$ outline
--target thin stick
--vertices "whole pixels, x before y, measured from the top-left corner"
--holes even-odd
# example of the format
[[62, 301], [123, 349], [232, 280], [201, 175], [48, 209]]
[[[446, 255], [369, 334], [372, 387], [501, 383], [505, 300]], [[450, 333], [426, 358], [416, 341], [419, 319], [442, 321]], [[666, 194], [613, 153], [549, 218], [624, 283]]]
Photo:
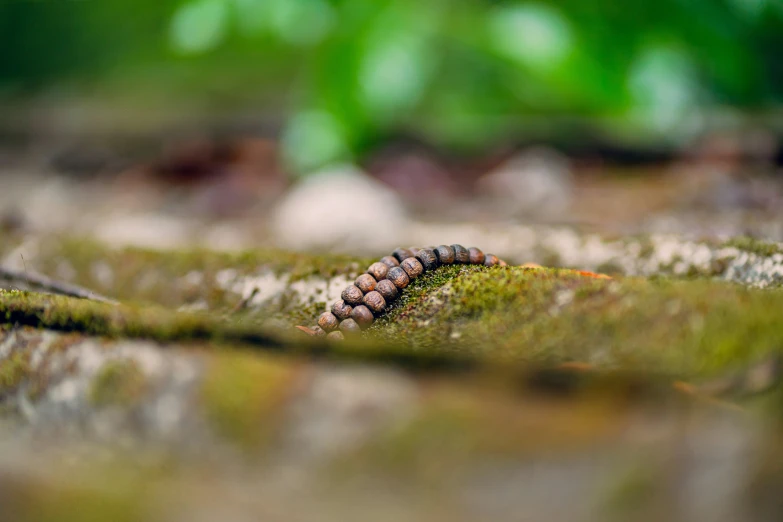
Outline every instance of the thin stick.
[[97, 301], [113, 304], [119, 303], [115, 300], [101, 295], [86, 288], [60, 281], [55, 280], [37, 272], [26, 270], [24, 272], [11, 269], [0, 266], [0, 280], [18, 281], [51, 293], [72, 297]]

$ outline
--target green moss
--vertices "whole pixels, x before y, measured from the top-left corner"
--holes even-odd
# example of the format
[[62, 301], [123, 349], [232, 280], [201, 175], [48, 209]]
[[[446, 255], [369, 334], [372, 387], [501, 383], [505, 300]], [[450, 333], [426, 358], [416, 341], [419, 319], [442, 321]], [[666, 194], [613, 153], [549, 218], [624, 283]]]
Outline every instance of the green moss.
[[265, 357], [260, 357], [245, 353], [222, 354], [212, 359], [202, 389], [202, 400], [206, 415], [216, 432], [246, 449], [255, 449], [267, 441], [272, 434], [278, 421], [277, 416], [280, 412], [291, 387], [295, 368], [291, 365]]
[[29, 352], [18, 350], [10, 354], [7, 358], [0, 360], [0, 395], [16, 389], [29, 374], [30, 370], [29, 365]]
[[131, 360], [108, 361], [98, 372], [91, 383], [89, 394], [90, 402], [96, 406], [128, 406], [138, 403], [147, 389], [146, 377], [136, 362]]
[[660, 469], [660, 463], [653, 461], [647, 460], [643, 462], [634, 462], [632, 466], [628, 466], [613, 478], [613, 482], [609, 483], [603, 496], [600, 508], [608, 520], [637, 520], [633, 516], [642, 513], [649, 514], [643, 520], [651, 520], [655, 519], [651, 514], [656, 513], [659, 519], [671, 519], [672, 513], [660, 510], [665, 506], [670, 505], [665, 497], [666, 489], [662, 487], [665, 483], [665, 470]]
[[[681, 378], [707, 375], [779, 352], [783, 342], [777, 311], [783, 308], [783, 290], [759, 291], [720, 281], [627, 278], [615, 280], [593, 279], [567, 270], [461, 266], [442, 267], [415, 280], [384, 316], [360, 338], [332, 344], [298, 334], [267, 329], [257, 316], [175, 312], [161, 307], [113, 306], [94, 302], [19, 292], [0, 292], [0, 317], [8, 325], [19, 324], [114, 337], [143, 337], [165, 342], [206, 341], [216, 347], [228, 344], [303, 355], [394, 364], [415, 370], [460, 369], [501, 362], [549, 364], [575, 360], [595, 363], [599, 368], [650, 371]], [[309, 305], [287, 316], [309, 325], [318, 313], [318, 305]]]
[[417, 350], [443, 350], [503, 360], [554, 363], [573, 360], [594, 362], [603, 367], [646, 370], [681, 375], [708, 373], [731, 365], [746, 363], [762, 355], [779, 351], [783, 343], [783, 333], [776, 315], [783, 305], [783, 292], [776, 290], [761, 292], [728, 283], [712, 281], [649, 281], [638, 277], [615, 281], [594, 279], [559, 270], [527, 270], [515, 267], [486, 269], [479, 267], [450, 267], [416, 281], [409, 295], [371, 330], [377, 337], [404, 343]]
[[444, 477], [456, 478], [459, 473], [476, 469], [471, 466], [478, 459], [494, 458], [507, 462], [532, 456], [560, 456], [563, 452], [588, 450], [615, 435], [625, 427], [627, 410], [616, 401], [612, 402], [597, 394], [584, 394], [569, 401], [554, 401], [532, 394], [520, 400], [519, 393], [508, 393], [508, 387], [498, 386], [495, 380], [463, 379], [458, 384], [444, 379], [428, 383], [427, 392], [421, 398], [415, 415], [393, 429], [384, 430], [338, 462], [338, 468], [352, 476], [369, 474], [378, 469], [405, 481], [416, 480], [441, 482]]
[[721, 245], [725, 247], [732, 247], [764, 257], [768, 257], [777, 254], [783, 253], [783, 248], [777, 243], [765, 241], [746, 236], [742, 237], [733, 238]]
[[147, 338], [160, 341], [225, 340], [279, 346], [281, 342], [276, 336], [258, 327], [204, 313], [192, 313], [178, 312], [153, 305], [145, 307], [106, 304], [97, 302], [52, 295], [0, 290], [0, 320], [13, 325], [26, 325], [70, 332], [74, 331], [98, 336]]
[[[329, 278], [342, 274], [351, 274], [370, 264], [371, 260], [342, 255], [299, 253], [266, 248], [239, 252], [216, 252], [198, 248], [164, 251], [136, 248], [111, 249], [92, 240], [67, 238], [46, 238], [35, 260], [35, 269], [46, 274], [57, 275], [60, 263], [67, 263], [74, 271], [73, 282], [123, 301], [149, 302], [173, 308], [196, 302], [205, 302], [210, 310], [227, 311], [236, 306], [238, 298], [235, 294], [222, 290], [216, 282], [216, 276], [221, 270], [232, 269], [240, 275], [252, 275], [267, 270], [279, 275], [288, 275], [290, 283], [310, 277]], [[197, 284], [187, 284], [183, 277], [192, 272], [200, 274], [201, 282]], [[111, 277], [103, 278], [101, 272], [110, 272]], [[99, 265], [110, 270], [96, 270]]]
[[329, 357], [349, 361], [366, 361], [401, 365], [412, 369], [453, 368], [466, 364], [465, 357], [439, 352], [421, 352], [397, 343], [386, 343], [365, 339], [357, 339], [336, 343], [328, 343], [322, 338], [310, 338], [294, 330], [280, 331], [241, 316], [223, 316], [215, 314], [178, 312], [155, 306], [142, 307], [108, 304], [53, 295], [0, 290], [0, 323], [11, 325], [22, 325], [115, 338], [144, 338], [166, 343], [208, 342], [213, 349], [228, 347], [247, 347], [270, 352], [285, 352], [293, 356]]
[[83, 473], [76, 482], [73, 478], [73, 473], [56, 481], [46, 481], [27, 478], [14, 478], [13, 474], [5, 478], [0, 478], [0, 487], [3, 500], [3, 515], [7, 515], [9, 520], [24, 522], [97, 522], [109, 520], [119, 522], [131, 522], [149, 519], [146, 510], [148, 506], [146, 491], [143, 484], [133, 483], [124, 487], [111, 481], [107, 481], [107, 476], [117, 479], [117, 473], [114, 469], [98, 479], [90, 479], [87, 485]]

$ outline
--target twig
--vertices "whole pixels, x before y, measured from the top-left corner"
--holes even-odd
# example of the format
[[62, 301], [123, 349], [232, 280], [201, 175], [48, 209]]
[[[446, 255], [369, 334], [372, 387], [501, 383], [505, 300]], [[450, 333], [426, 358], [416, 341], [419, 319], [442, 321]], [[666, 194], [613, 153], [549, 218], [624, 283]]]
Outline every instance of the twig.
[[0, 266], [0, 280], [18, 281], [40, 289], [47, 292], [72, 297], [91, 300], [118, 305], [117, 301], [99, 294], [88, 289], [77, 285], [55, 280], [37, 272], [26, 270], [24, 272], [11, 269]]

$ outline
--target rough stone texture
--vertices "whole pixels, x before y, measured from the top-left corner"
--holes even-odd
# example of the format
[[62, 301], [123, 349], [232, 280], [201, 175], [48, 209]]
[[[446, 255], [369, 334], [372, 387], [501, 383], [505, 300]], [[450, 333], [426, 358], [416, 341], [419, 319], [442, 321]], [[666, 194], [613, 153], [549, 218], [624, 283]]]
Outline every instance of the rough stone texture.
[[[21, 349], [30, 353], [31, 372], [14, 391], [0, 398], [5, 411], [17, 411], [17, 421], [0, 424], [0, 499], [24, 522], [45, 508], [64, 519], [87, 518], [127, 498], [126, 519], [184, 520], [198, 515], [249, 519], [274, 513], [319, 520], [376, 520], [380, 509], [391, 520], [428, 520], [443, 516], [453, 520], [491, 519], [510, 522], [520, 518], [589, 521], [619, 512], [673, 519], [736, 521], [767, 518], [775, 513], [777, 482], [758, 466], [772, 458], [767, 444], [775, 435], [749, 416], [729, 408], [696, 402], [684, 410], [665, 400], [654, 408], [600, 409], [575, 397], [539, 401], [535, 395], [498, 394], [498, 385], [486, 390], [445, 386], [388, 368], [308, 363], [308, 370], [292, 383], [281, 414], [259, 420], [276, 434], [270, 443], [258, 449], [265, 458], [248, 458], [247, 452], [220, 437], [205, 420], [200, 391], [220, 354], [205, 354], [134, 341], [105, 342], [44, 331], [17, 329], [0, 335], [1, 362]], [[95, 379], [109, 363], [136, 363], [147, 381], [143, 393], [128, 406], [99, 406], [91, 397]], [[80, 491], [80, 503], [57, 503], [56, 491]], [[640, 496], [625, 496], [631, 486], [646, 492]], [[46, 375], [44, 387], [32, 389], [38, 377]], [[131, 505], [145, 508], [136, 517]], [[503, 458], [498, 458], [497, 445], [504, 448]], [[247, 362], [259, 356], [246, 353]], [[168, 471], [160, 478], [162, 464]]]
[[[460, 377], [406, 373], [385, 365], [365, 366], [283, 359], [283, 366], [293, 368], [284, 392], [273, 392], [275, 410], [251, 410], [259, 424], [239, 424], [248, 430], [271, 425], [273, 433], [261, 448], [240, 449], [217, 430], [204, 408], [204, 385], [226, 352], [129, 340], [113, 341], [18, 328], [0, 332], [0, 370], [21, 353], [28, 357], [30, 368], [20, 372], [21, 380], [0, 393], [0, 408], [5, 412], [0, 427], [0, 501], [9, 505], [2, 493], [32, 479], [33, 495], [13, 494], [15, 503], [31, 497], [38, 507], [47, 501], [40, 484], [64, 488], [97, 475], [95, 469], [80, 470], [78, 465], [102, 466], [91, 494], [117, 495], [104, 489], [118, 480], [112, 473], [139, 472], [146, 496], [133, 495], [133, 505], [150, 500], [152, 513], [163, 519], [224, 518], [255, 518], [283, 512], [309, 519], [344, 520], [376, 518], [380, 510], [392, 520], [493, 519], [603, 520], [627, 501], [622, 492], [641, 487], [651, 504], [632, 505], [633, 513], [652, 513], [651, 517], [734, 521], [765, 518], [758, 513], [775, 513], [773, 498], [780, 484], [758, 469], [757, 462], [774, 462], [775, 447], [764, 446], [775, 434], [749, 415], [697, 400], [690, 409], [678, 409], [679, 401], [658, 400], [652, 412], [641, 406], [609, 413], [603, 403], [579, 411], [579, 396], [536, 402], [535, 393], [494, 395], [496, 386], [482, 387]], [[320, 306], [328, 306], [322, 294], [286, 294], [297, 281], [225, 271], [219, 274], [220, 287], [238, 297], [250, 296], [248, 307], [309, 295]], [[112, 365], [137, 367], [145, 378], [124, 391], [95, 395], [96, 384]], [[564, 289], [553, 295], [548, 314], [562, 313], [575, 299], [574, 293]], [[222, 416], [241, 409], [253, 395], [247, 390], [227, 396]], [[171, 470], [165, 485], [143, 476], [146, 464], [158, 470], [165, 464]], [[183, 275], [183, 288], [203, 284], [204, 278], [195, 273]], [[257, 353], [245, 353], [238, 368], [271, 357]], [[344, 287], [348, 279], [338, 275], [339, 282], [321, 279], [319, 288]], [[741, 254], [774, 261], [777, 254], [761, 256], [729, 247]], [[667, 496], [673, 482], [688, 495]], [[438, 399], [443, 381], [449, 381], [449, 391]], [[94, 504], [81, 503], [79, 517]], [[761, 497], [747, 503], [748, 490]], [[278, 296], [268, 287], [276, 281]], [[438, 295], [448, 304], [446, 290]], [[479, 270], [454, 266], [453, 270]]]
[[[186, 356], [180, 352], [160, 350], [159, 344], [141, 341], [118, 341], [108, 347], [100, 340], [87, 337], [73, 337], [48, 331], [18, 329], [0, 334], [0, 363], [15, 351], [23, 351], [29, 355], [29, 365], [25, 377], [12, 389], [0, 394], [0, 402], [18, 413], [33, 431], [43, 435], [57, 433], [82, 434], [107, 442], [149, 438], [154, 440], [198, 444], [205, 435], [197, 415], [190, 408], [203, 368], [203, 358], [194, 354]], [[122, 398], [122, 402], [102, 406], [95, 389], [96, 378], [112, 364], [132, 364], [138, 367], [143, 376], [144, 386], [139, 389], [139, 395]]]

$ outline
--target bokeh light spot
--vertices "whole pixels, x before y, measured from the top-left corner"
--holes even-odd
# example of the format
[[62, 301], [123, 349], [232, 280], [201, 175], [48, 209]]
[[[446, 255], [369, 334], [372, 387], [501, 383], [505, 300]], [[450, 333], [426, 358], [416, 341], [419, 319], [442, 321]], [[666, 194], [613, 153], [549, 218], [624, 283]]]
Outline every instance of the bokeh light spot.
[[497, 8], [489, 14], [489, 28], [492, 41], [496, 49], [507, 56], [531, 67], [545, 69], [553, 67], [562, 62], [572, 48], [573, 38], [571, 30], [567, 22], [561, 14], [549, 6], [531, 3]]
[[335, 14], [331, 5], [323, 0], [270, 0], [270, 20], [272, 28], [282, 40], [294, 45], [310, 45], [320, 42], [328, 33], [335, 21]]
[[408, 109], [418, 101], [426, 86], [429, 75], [429, 56], [417, 37], [406, 35], [398, 35], [392, 38], [386, 38], [376, 42], [366, 53], [360, 66], [359, 77], [361, 95], [367, 108], [381, 118], [392, 116], [396, 111]]
[[228, 19], [228, 7], [225, 0], [196, 0], [180, 7], [172, 18], [169, 35], [171, 44], [177, 51], [188, 54], [194, 54], [208, 51], [219, 45], [225, 36]]
[[686, 53], [675, 49], [656, 46], [647, 49], [635, 60], [630, 69], [628, 83], [634, 106], [633, 112], [648, 127], [661, 132], [669, 132], [679, 127], [693, 123], [698, 113], [698, 83], [694, 65]]

